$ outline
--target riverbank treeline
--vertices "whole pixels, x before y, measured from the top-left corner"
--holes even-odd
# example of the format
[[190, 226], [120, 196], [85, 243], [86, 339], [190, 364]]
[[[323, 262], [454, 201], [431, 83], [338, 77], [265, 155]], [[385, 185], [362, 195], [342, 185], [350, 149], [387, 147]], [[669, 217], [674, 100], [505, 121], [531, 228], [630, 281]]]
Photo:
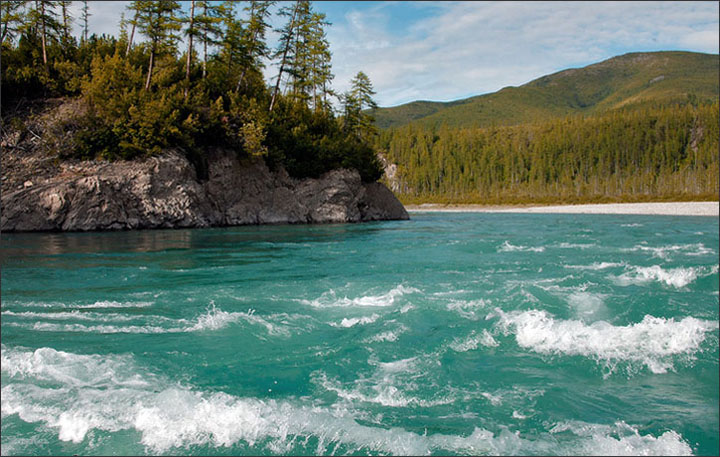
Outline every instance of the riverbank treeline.
[[404, 203], [436, 202], [441, 203], [485, 203], [641, 201], [671, 199], [718, 199], [718, 102], [698, 105], [691, 103], [613, 111], [594, 117], [575, 116], [522, 125], [472, 128], [429, 127], [413, 124], [382, 131], [377, 139], [377, 147], [390, 162], [398, 165], [396, 176], [390, 183]]
[[[333, 78], [325, 15], [314, 11], [311, 1], [277, 2], [272, 1], [220, 2], [193, 0], [183, 9], [179, 1], [132, 1], [119, 22], [118, 36], [88, 36], [88, 22], [93, 22], [87, 2], [54, 1], [49, 0], [1, 2], [3, 128], [7, 130], [8, 118], [28, 100], [66, 97], [82, 99], [82, 108], [60, 120], [62, 130], [70, 133], [58, 152], [61, 157], [83, 158], [130, 159], [155, 154], [170, 147], [184, 151], [202, 175], [205, 152], [214, 147], [232, 148], [244, 156], [262, 156], [271, 167], [284, 166], [293, 177], [315, 177], [329, 170], [343, 167], [357, 169], [365, 181], [376, 181], [383, 172], [370, 143], [365, 109], [374, 93], [367, 75], [359, 71], [349, 92], [337, 95], [330, 86]], [[282, 24], [278, 48], [269, 49], [266, 39], [273, 13]], [[267, 85], [262, 71], [267, 61], [278, 68], [276, 77]], [[79, 18], [71, 16], [72, 3], [83, 3]], [[341, 111], [335, 114], [331, 101], [334, 96], [342, 101]], [[79, 39], [71, 34], [75, 23], [83, 29]], [[22, 129], [18, 115], [14, 127]]]

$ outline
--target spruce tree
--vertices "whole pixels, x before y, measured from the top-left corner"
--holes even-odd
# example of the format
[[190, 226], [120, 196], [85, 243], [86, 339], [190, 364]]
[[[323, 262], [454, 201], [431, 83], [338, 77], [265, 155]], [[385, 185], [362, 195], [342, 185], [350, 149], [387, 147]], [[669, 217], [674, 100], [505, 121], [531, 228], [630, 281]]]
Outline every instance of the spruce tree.
[[10, 41], [14, 39], [18, 33], [22, 30], [23, 24], [27, 19], [24, 12], [26, 1], [5, 1], [0, 3], [0, 44], [4, 43], [6, 39]]
[[138, 7], [137, 26], [140, 32], [150, 39], [150, 53], [145, 90], [149, 90], [152, 78], [153, 70], [156, 56], [174, 48], [175, 43], [179, 38], [176, 32], [181, 28], [181, 24], [175, 14], [180, 8], [179, 2], [171, 0], [148, 1], [138, 1]]

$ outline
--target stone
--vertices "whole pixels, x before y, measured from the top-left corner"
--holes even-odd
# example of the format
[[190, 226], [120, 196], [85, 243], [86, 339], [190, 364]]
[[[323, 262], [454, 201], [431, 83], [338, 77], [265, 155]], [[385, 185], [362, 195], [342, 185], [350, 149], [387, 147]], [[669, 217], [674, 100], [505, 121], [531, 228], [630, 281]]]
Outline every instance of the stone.
[[379, 183], [362, 183], [358, 171], [345, 169], [331, 171], [316, 179], [299, 179], [290, 177], [285, 170], [270, 171], [262, 159], [240, 160], [232, 151], [215, 151], [208, 157], [208, 181], [198, 181], [194, 168], [182, 154], [172, 151], [144, 160], [108, 162], [85, 161], [72, 165], [73, 175], [59, 172], [34, 187], [30, 180], [17, 190], [3, 192], [1, 199], [0, 231], [73, 231], [228, 226], [254, 224], [339, 223], [409, 218], [402, 205], [386, 187]]

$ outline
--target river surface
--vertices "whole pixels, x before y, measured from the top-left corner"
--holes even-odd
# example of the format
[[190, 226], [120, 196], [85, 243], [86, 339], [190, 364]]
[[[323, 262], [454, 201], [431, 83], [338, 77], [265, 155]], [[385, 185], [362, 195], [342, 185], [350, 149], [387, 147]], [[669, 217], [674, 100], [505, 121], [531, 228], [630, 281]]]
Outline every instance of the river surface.
[[625, 454], [716, 455], [719, 450], [718, 309], [718, 219], [707, 217], [527, 214], [414, 213], [410, 221], [339, 225], [242, 227], [238, 228], [95, 233], [2, 235], [2, 455], [172, 454], [354, 454], [543, 454]]

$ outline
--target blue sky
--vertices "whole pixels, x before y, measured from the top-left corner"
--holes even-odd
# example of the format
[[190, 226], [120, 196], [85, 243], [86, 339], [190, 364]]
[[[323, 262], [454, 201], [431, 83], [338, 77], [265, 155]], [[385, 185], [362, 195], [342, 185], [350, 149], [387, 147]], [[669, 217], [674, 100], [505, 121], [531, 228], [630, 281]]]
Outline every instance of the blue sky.
[[[350, 80], [360, 69], [368, 74], [376, 91], [375, 99], [380, 106], [393, 106], [415, 100], [447, 101], [495, 91], [507, 86], [517, 86], [549, 73], [590, 64], [621, 54], [638, 51], [684, 50], [718, 54], [719, 4], [713, 1], [689, 2], [495, 2], [463, 1], [423, 2], [379, 1], [357, 2], [329, 1], [313, 3], [315, 10], [326, 14], [332, 25], [327, 31], [333, 53], [334, 89], [340, 92], [348, 89]], [[91, 13], [90, 26], [91, 32], [116, 34], [120, 13], [128, 2], [90, 2]], [[276, 75], [277, 67], [269, 64], [265, 72], [268, 79]], [[273, 18], [272, 26], [281, 26], [278, 18]], [[272, 45], [277, 36], [272, 32], [269, 37]], [[74, 2], [78, 11], [81, 2]]]

